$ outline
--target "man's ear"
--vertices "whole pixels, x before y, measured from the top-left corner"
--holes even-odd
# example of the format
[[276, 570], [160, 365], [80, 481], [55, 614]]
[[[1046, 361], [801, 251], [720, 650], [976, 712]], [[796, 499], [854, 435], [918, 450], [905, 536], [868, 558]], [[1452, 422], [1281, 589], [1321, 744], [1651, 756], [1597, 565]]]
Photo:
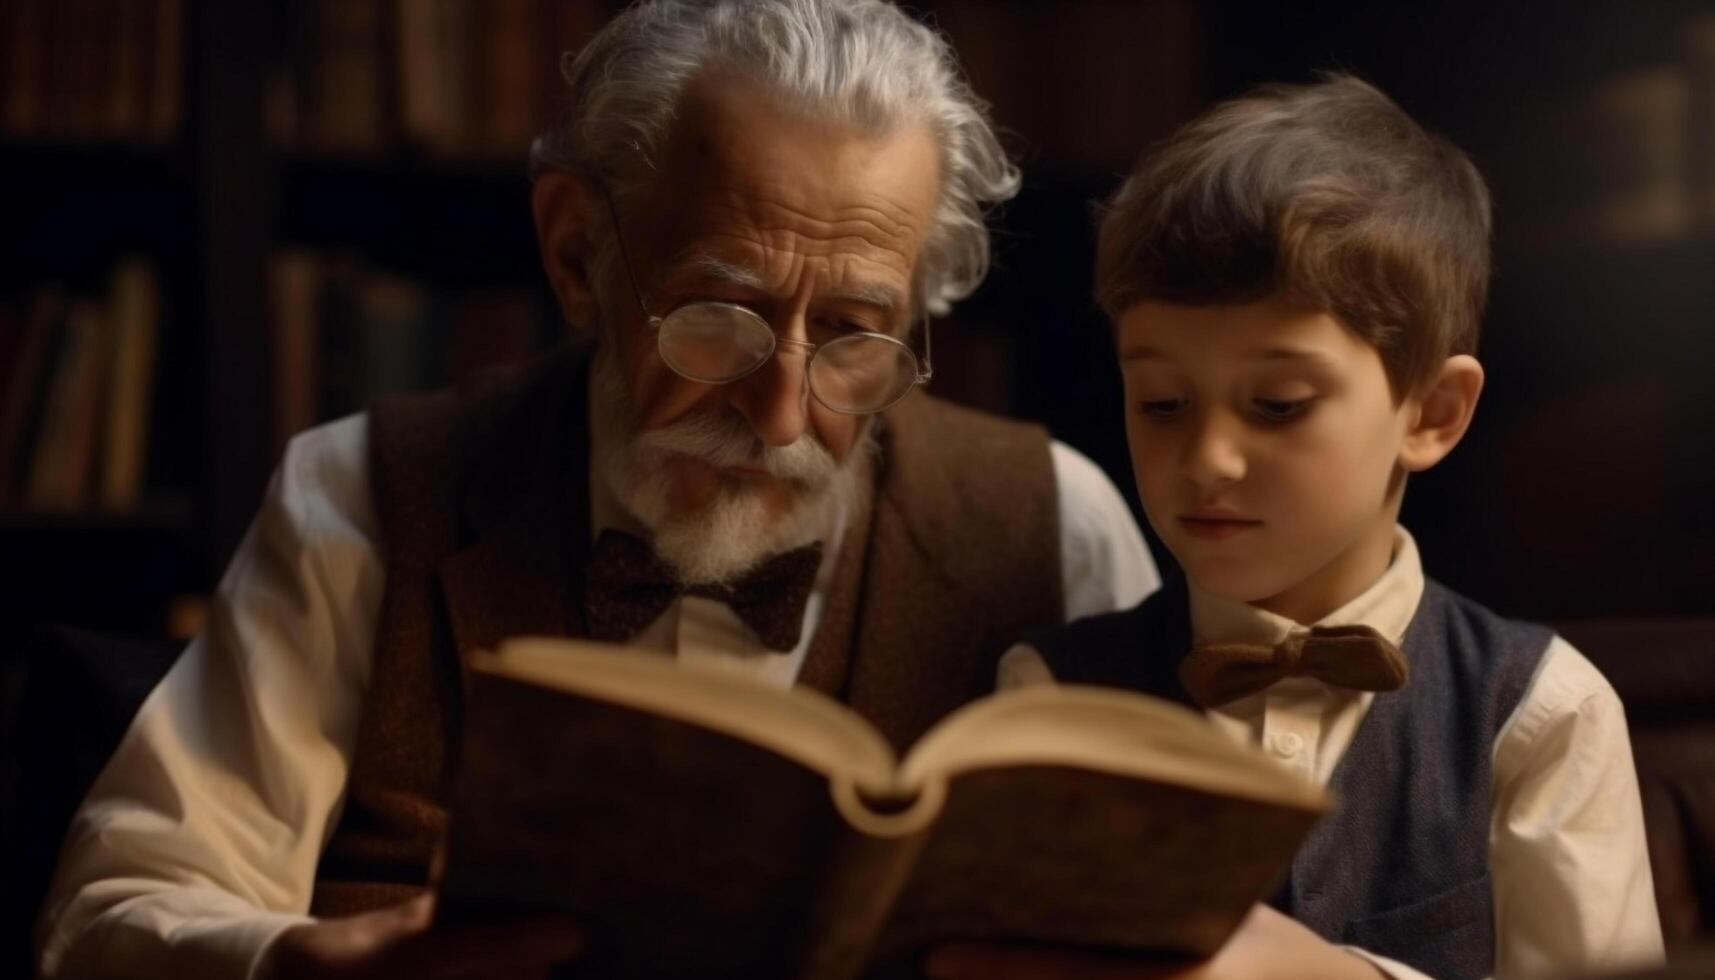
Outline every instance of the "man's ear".
[[532, 207], [541, 256], [546, 274], [558, 300], [565, 321], [576, 328], [590, 330], [595, 327], [596, 302], [592, 279], [592, 268], [596, 250], [592, 235], [592, 219], [603, 202], [600, 189], [589, 179], [569, 171], [551, 170], [538, 175], [532, 187]]
[[1427, 470], [1445, 457], [1463, 437], [1469, 426], [1484, 383], [1484, 372], [1479, 362], [1471, 355], [1459, 354], [1448, 358], [1414, 398], [1415, 410], [1401, 446], [1399, 458], [1402, 468], [1408, 472]]

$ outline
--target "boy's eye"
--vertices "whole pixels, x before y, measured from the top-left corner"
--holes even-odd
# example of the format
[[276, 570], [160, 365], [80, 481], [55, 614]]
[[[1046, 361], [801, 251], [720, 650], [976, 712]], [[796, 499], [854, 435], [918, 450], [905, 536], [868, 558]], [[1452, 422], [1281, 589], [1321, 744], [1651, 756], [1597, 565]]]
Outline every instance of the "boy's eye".
[[1307, 398], [1294, 400], [1262, 398], [1253, 398], [1252, 404], [1255, 414], [1264, 421], [1275, 422], [1291, 421], [1303, 415], [1311, 406], [1313, 399]]
[[1138, 412], [1147, 417], [1159, 419], [1171, 418], [1179, 414], [1186, 406], [1187, 400], [1183, 398], [1161, 399], [1142, 400], [1137, 403]]

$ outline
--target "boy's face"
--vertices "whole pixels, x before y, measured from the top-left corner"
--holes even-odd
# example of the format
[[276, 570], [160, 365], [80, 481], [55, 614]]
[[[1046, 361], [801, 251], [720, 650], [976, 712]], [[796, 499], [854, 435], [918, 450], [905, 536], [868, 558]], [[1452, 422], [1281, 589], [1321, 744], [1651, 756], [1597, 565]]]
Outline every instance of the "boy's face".
[[1327, 314], [1295, 308], [1271, 299], [1242, 305], [1188, 306], [1144, 300], [1118, 318], [1117, 339], [1127, 404], [1126, 422], [1134, 474], [1149, 521], [1196, 586], [1210, 593], [1254, 604], [1308, 624], [1360, 593], [1387, 568], [1403, 481], [1401, 448], [1419, 413], [1412, 397], [1396, 405], [1378, 351]]

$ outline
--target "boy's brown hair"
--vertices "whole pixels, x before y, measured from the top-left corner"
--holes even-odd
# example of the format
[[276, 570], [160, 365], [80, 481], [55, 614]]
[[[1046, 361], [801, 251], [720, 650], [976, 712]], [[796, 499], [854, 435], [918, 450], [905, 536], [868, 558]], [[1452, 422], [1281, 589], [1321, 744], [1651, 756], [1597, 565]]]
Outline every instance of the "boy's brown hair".
[[1096, 269], [1096, 297], [1111, 318], [1145, 299], [1192, 305], [1242, 303], [1276, 295], [1334, 314], [1379, 351], [1396, 398], [1424, 383], [1451, 353], [1474, 353], [1490, 275], [1490, 198], [1482, 178], [1464, 152], [1422, 128], [1378, 89], [1350, 75], [1331, 75], [1308, 85], [1270, 85], [1219, 105], [1153, 148], [1112, 199], [1101, 221]]

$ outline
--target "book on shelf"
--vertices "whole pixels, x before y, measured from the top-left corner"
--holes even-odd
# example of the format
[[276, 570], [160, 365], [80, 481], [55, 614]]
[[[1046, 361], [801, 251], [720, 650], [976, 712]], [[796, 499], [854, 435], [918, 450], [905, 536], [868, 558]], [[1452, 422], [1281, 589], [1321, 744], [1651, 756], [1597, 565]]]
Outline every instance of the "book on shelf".
[[1690, 141], [1688, 167], [1693, 183], [1692, 192], [1698, 227], [1706, 231], [1715, 230], [1715, 13], [1705, 13], [1689, 21], [1682, 34], [1682, 49], [1690, 83]]
[[449, 922], [551, 909], [585, 921], [591, 969], [619, 975], [680, 975], [842, 977], [909, 964], [934, 943], [954, 939], [1002, 940], [1199, 957], [1213, 952], [1283, 878], [1300, 843], [1328, 803], [1324, 792], [1180, 706], [1116, 689], [1045, 685], [1001, 692], [951, 713], [898, 759], [884, 737], [851, 709], [809, 688], [778, 689], [744, 677], [655, 655], [574, 640], [522, 638], [471, 658], [447, 843], [439, 862], [438, 916]]
[[4, 28], [4, 66], [0, 70], [0, 128], [15, 137], [44, 137], [83, 140], [168, 140], [178, 133], [183, 119], [185, 6], [182, 0], [11, 0], [0, 8], [0, 28]]
[[78, 510], [87, 504], [95, 463], [100, 410], [110, 345], [110, 323], [105, 309], [94, 300], [74, 300], [64, 321], [63, 336], [26, 476], [25, 501], [29, 507], [44, 511]]
[[1597, 240], [1622, 245], [1648, 244], [1681, 238], [1691, 227], [1691, 180], [1687, 168], [1690, 133], [1690, 82], [1687, 72], [1676, 64], [1661, 64], [1607, 77], [1597, 84], [1591, 97], [1592, 147], [1600, 191], [1592, 207], [1591, 228]]
[[387, 114], [383, 67], [385, 63], [384, 6], [382, 0], [320, 0], [312, 5], [317, 21], [315, 26], [318, 49], [315, 61], [316, 77], [311, 80], [314, 129], [307, 134], [314, 148], [337, 151], [370, 152], [383, 148], [387, 141]]
[[4, 371], [6, 396], [0, 402], [0, 502], [35, 510], [60, 512], [96, 508], [113, 511], [133, 510], [142, 500], [147, 468], [160, 319], [160, 287], [152, 264], [138, 255], [116, 262], [107, 296], [77, 296], [52, 283], [38, 289], [28, 303]]
[[123, 512], [141, 503], [146, 472], [160, 315], [160, 288], [152, 267], [139, 257], [128, 257], [117, 263], [111, 289], [111, 359], [107, 369], [110, 382], [104, 437], [99, 502], [104, 508]]
[[321, 419], [317, 400], [321, 386], [320, 361], [320, 301], [326, 269], [319, 253], [300, 248], [276, 251], [269, 259], [269, 299], [277, 449], [295, 434], [316, 424]]
[[559, 97], [564, 84], [557, 71], [562, 52], [579, 48], [599, 27], [607, 12], [600, 0], [321, 0], [289, 9], [284, 45], [268, 92], [270, 128], [284, 144], [343, 155], [365, 155], [387, 150], [397, 141], [441, 157], [522, 161], [546, 107]]
[[426, 390], [468, 381], [485, 370], [520, 364], [543, 350], [546, 318], [535, 293], [525, 287], [493, 286], [466, 289], [439, 287], [418, 278], [374, 267], [352, 253], [293, 248], [277, 251], [269, 261], [269, 297], [274, 373], [277, 436], [281, 444], [304, 428], [363, 409], [378, 395]]
[[12, 356], [0, 370], [5, 370], [6, 390], [0, 404], [0, 502], [12, 502], [18, 497], [27, 467], [32, 436], [37, 428], [48, 385], [48, 372], [61, 338], [68, 297], [57, 286], [47, 286], [37, 290], [19, 321], [19, 334]]

